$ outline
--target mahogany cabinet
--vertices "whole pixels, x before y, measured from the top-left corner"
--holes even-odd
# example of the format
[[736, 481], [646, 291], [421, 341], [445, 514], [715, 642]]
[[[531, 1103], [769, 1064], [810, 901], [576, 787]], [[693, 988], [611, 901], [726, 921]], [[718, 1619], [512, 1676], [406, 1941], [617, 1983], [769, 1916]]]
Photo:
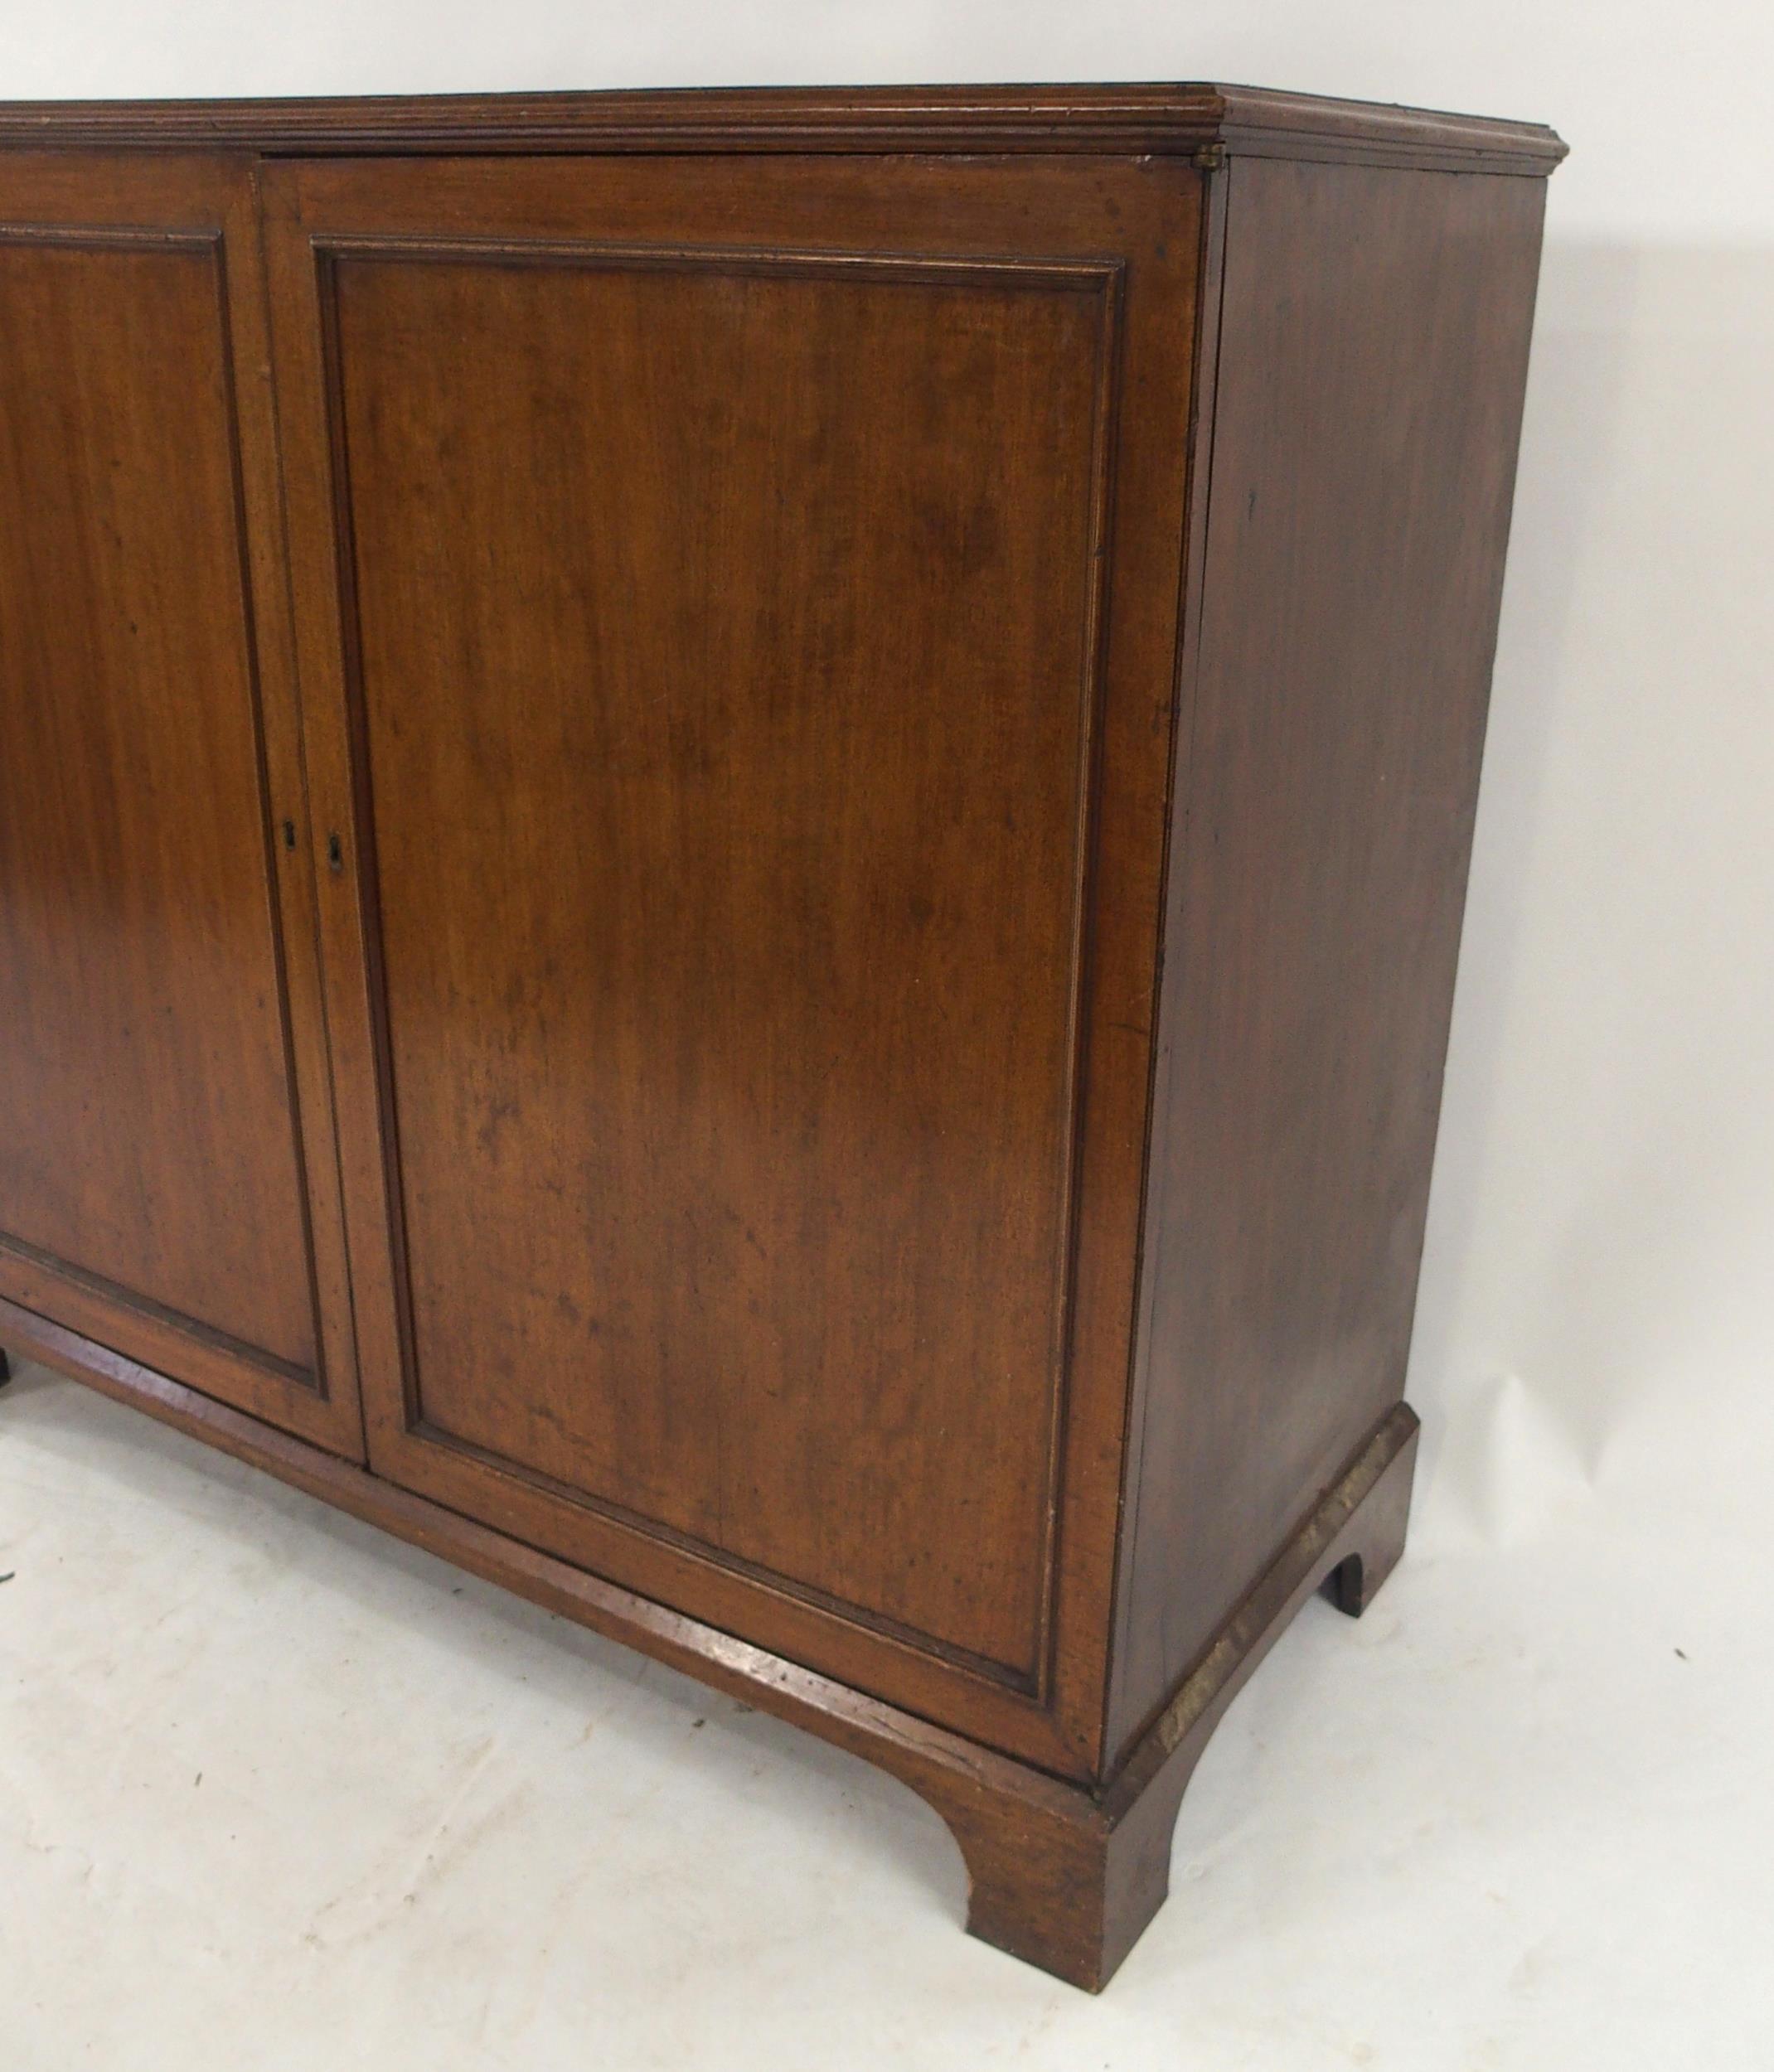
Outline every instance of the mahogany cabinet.
[[802, 1724], [895, 1771], [947, 1818], [970, 1866], [975, 1932], [1082, 1985], [1101, 1985], [1164, 1895], [1172, 1816], [1206, 1734], [1285, 1619], [1321, 1583], [1359, 1612], [1400, 1552], [1417, 1426], [1401, 1402], [1509, 517], [1551, 132], [1229, 89], [1145, 87], [0, 108], [0, 1338], [398, 1532]]

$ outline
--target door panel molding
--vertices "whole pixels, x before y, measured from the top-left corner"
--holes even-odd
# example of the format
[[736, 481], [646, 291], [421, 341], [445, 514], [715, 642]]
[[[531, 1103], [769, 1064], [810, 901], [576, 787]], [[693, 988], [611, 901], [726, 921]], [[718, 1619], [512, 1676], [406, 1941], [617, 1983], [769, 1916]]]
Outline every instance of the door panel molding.
[[[69, 1160], [66, 1178], [56, 1177], [56, 1159], [32, 1149], [30, 1133], [17, 1144], [13, 1195], [0, 1203], [0, 1277], [9, 1295], [22, 1302], [46, 1301], [60, 1314], [78, 1314], [88, 1331], [234, 1404], [332, 1449], [361, 1459], [363, 1449], [338, 1198], [313, 922], [313, 887], [287, 865], [275, 833], [283, 819], [301, 816], [300, 734], [294, 708], [274, 438], [272, 435], [255, 201], [250, 167], [182, 157], [158, 162], [20, 158], [0, 160], [0, 264], [7, 254], [90, 255], [95, 265], [112, 258], [202, 265], [213, 302], [204, 351], [213, 356], [216, 418], [204, 424], [209, 401], [190, 385], [205, 379], [197, 363], [181, 366], [181, 408], [201, 412], [189, 436], [206, 442], [202, 467], [168, 471], [167, 482], [194, 505], [188, 532], [191, 553], [214, 549], [214, 563], [195, 565], [184, 577], [192, 603], [199, 584], [212, 585], [212, 600], [234, 615], [231, 632], [215, 627], [212, 604], [205, 608], [206, 654], [218, 665], [240, 671], [238, 752], [247, 759], [234, 766], [232, 781], [239, 787], [228, 810], [252, 830], [250, 850], [233, 859], [212, 849], [205, 859], [210, 875], [191, 887], [192, 901], [216, 900], [229, 869], [250, 871], [262, 905], [263, 930], [248, 967], [227, 969], [226, 960], [244, 954], [245, 906], [232, 889], [215, 917], [201, 904], [179, 923], [192, 942], [202, 942], [202, 959], [141, 966], [133, 980], [103, 956], [90, 966], [93, 1009], [83, 1017], [96, 1071], [104, 1058], [123, 1058], [134, 1042], [130, 1017], [153, 1011], [155, 1043], [171, 1045], [188, 1085], [205, 1084], [210, 1104], [259, 1098], [248, 1084], [231, 1086], [230, 1030], [202, 1009], [203, 986], [227, 981], [233, 996], [250, 1003], [257, 987], [263, 1005], [235, 1009], [241, 1029], [256, 1011], [263, 1053], [250, 1070], [275, 1077], [280, 1125], [274, 1128], [264, 1107], [236, 1109], [242, 1191], [224, 1214], [211, 1207], [179, 1242], [196, 1262], [213, 1258], [221, 1230], [257, 1215], [288, 1222], [288, 1270], [299, 1281], [292, 1313], [302, 1316], [304, 1344], [259, 1344], [241, 1336], [244, 1314], [230, 1317], [223, 1268], [201, 1265], [183, 1275], [193, 1288], [182, 1297], [171, 1286], [155, 1287], [155, 1256], [174, 1240], [153, 1234], [177, 1209], [180, 1160], [163, 1158], [153, 1167], [153, 1194], [133, 1204], [122, 1180], [110, 1188], [114, 1232], [93, 1257], [68, 1256], [69, 1245], [58, 1240], [70, 1214], [56, 1205], [98, 1152], [122, 1171], [133, 1155], [115, 1131], [95, 1137], [83, 1150], [81, 1131], [104, 1130], [103, 1106], [56, 1125]], [[103, 466], [141, 468], [152, 447], [126, 413], [145, 411], [143, 385], [166, 379], [166, 370], [141, 359], [145, 341], [124, 303], [101, 317], [105, 302], [81, 306], [77, 281], [34, 269], [17, 276], [17, 291], [30, 296], [33, 320], [41, 324], [84, 322], [88, 327], [71, 342], [103, 375], [96, 390], [81, 392], [82, 416], [70, 419], [69, 462], [83, 486], [64, 523], [90, 506], [95, 524], [103, 525]], [[95, 744], [101, 772], [128, 749], [130, 729], [154, 724], [147, 711], [111, 703], [104, 672], [124, 666], [141, 673], [143, 685], [172, 681], [180, 670], [179, 657], [143, 647], [138, 660], [119, 662], [124, 629], [112, 622], [70, 646], [65, 666], [56, 651], [29, 646], [15, 650], [16, 669], [74, 667], [88, 672], [86, 701], [56, 720], [28, 724], [103, 725], [114, 736], [109, 748]], [[94, 848], [112, 816], [138, 841], [153, 840], [154, 801], [124, 796], [94, 820], [69, 806], [60, 850], [30, 836], [37, 868], [85, 873], [70, 882], [86, 886], [84, 928], [90, 942], [106, 926], [107, 903], [145, 897], [113, 859]], [[288, 1130], [287, 1174], [261, 1171], [248, 1184], [249, 1159], [262, 1156], [240, 1130], [255, 1130], [265, 1156], [275, 1138]], [[128, 526], [143, 522], [139, 511], [119, 520], [104, 554], [125, 558], [134, 549]], [[177, 619], [141, 626], [148, 640], [182, 632]], [[167, 338], [175, 303], [162, 288], [158, 320]], [[235, 1285], [249, 1307], [259, 1303], [259, 1287], [236, 1275]], [[284, 1241], [274, 1238], [265, 1271], [281, 1270]], [[65, 1051], [56, 1071], [57, 1088], [75, 1070]], [[119, 589], [109, 608], [114, 618], [127, 609], [128, 589]], [[155, 436], [165, 442], [180, 438], [177, 417]], [[79, 583], [82, 563], [66, 559], [67, 583]], [[29, 879], [15, 881], [14, 900], [29, 902]], [[201, 801], [184, 806], [168, 801], [167, 812], [203, 812]], [[194, 327], [202, 321], [193, 303], [179, 320]], [[27, 906], [15, 905], [15, 924], [28, 930]], [[38, 1014], [53, 1013], [52, 996], [38, 995]], [[216, 1285], [208, 1299], [195, 1292], [206, 1276]], [[216, 1184], [203, 1179], [198, 1202], [206, 1203]], [[109, 1012], [119, 1017], [113, 1028], [93, 1019]], [[217, 684], [209, 695], [230, 696], [232, 689]], [[90, 327], [103, 321], [114, 328], [99, 336]], [[119, 984], [138, 985], [138, 994], [117, 993]], [[119, 362], [105, 365], [114, 341]], [[75, 982], [63, 961], [63, 986]], [[215, 754], [234, 753], [218, 741]], [[26, 626], [27, 642], [40, 638]]]
[[564, 1484], [518, 1459], [456, 1431], [425, 1408], [424, 1372], [416, 1337], [394, 1063], [385, 990], [378, 990], [373, 1039], [384, 1126], [385, 1183], [395, 1228], [393, 1267], [400, 1319], [406, 1435], [497, 1469], [545, 1500], [555, 1529], [575, 1541], [582, 1530], [559, 1507], [594, 1513], [626, 1535], [659, 1539], [689, 1559], [726, 1570], [990, 1681], [1044, 1700], [1050, 1673], [1055, 1495], [1066, 1383], [1069, 1301], [1075, 1239], [1074, 1174], [1083, 1033], [1080, 1010], [1088, 951], [1086, 890], [1093, 844], [1091, 770], [1100, 731], [1103, 603], [1111, 468], [1117, 434], [1116, 386], [1122, 263], [1047, 257], [982, 261], [864, 252], [763, 250], [745, 246], [617, 245], [579, 241], [322, 236], [313, 240], [325, 352], [327, 417], [333, 467], [333, 520], [341, 549], [346, 694], [356, 759], [356, 828], [369, 955], [385, 973], [375, 832], [376, 779], [362, 668], [351, 475], [337, 277], [341, 262], [520, 266], [594, 271], [640, 271], [1084, 294], [1097, 304], [1094, 395], [1081, 564], [1074, 578], [1083, 601], [1068, 967], [1064, 980], [1067, 1037], [1054, 1220], [1059, 1236], [1049, 1353], [1047, 1434], [1041, 1477], [1039, 1603], [1025, 1658], [1001, 1661], [762, 1561], [754, 1561], [587, 1488]]

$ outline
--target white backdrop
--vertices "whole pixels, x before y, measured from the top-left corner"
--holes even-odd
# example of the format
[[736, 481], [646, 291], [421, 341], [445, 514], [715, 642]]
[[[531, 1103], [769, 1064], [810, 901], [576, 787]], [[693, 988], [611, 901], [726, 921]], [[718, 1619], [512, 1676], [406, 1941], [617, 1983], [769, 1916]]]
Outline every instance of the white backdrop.
[[[1201, 1773], [1223, 1796], [1179, 1837], [1179, 1873], [1215, 1885], [1214, 1970], [1193, 1958], [1190, 2008], [1128, 1973], [1100, 2012], [1030, 1987], [989, 2036], [1059, 2065], [1189, 2063], [1767, 2066], [1774, 2058], [1767, 1960], [1774, 1840], [1774, 1658], [1763, 1578], [1774, 1469], [1774, 31], [1766, 1], [1274, 0], [1262, 8], [1108, 0], [589, 5], [577, 0], [9, 3], [0, 19], [0, 94], [16, 98], [793, 82], [1212, 77], [1552, 121], [1573, 148], [1554, 181], [1500, 659], [1411, 1384], [1428, 1437], [1413, 1552], [1369, 1655], [1404, 1633], [1415, 1671], [1332, 1694], [1398, 1747], [1401, 1876], [1388, 1949], [1338, 1950], [1336, 1931], [1276, 1919], [1263, 1866], [1290, 1864], [1280, 1813], [1268, 1857], [1230, 1803], [1277, 1793], [1275, 1738], [1346, 1634], [1319, 1626], [1254, 1689]], [[519, 2063], [553, 2063], [535, 2026], [507, 2034]], [[1305, 1780], [1289, 1785], [1293, 1818], [1326, 1820]], [[1349, 1920], [1348, 1885], [1326, 1881], [1323, 1909]], [[943, 2063], [938, 2021], [909, 2061]], [[778, 2063], [798, 2060], [792, 2023], [775, 2035]]]

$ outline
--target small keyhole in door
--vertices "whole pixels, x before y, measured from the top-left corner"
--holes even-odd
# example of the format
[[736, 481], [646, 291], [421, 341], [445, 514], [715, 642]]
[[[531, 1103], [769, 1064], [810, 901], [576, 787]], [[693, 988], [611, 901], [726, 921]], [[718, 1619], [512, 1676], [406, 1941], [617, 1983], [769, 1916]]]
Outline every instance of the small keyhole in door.
[[286, 819], [282, 823], [282, 835], [285, 849], [293, 851], [297, 845], [297, 831], [294, 821]]
[[327, 844], [327, 861], [332, 870], [336, 874], [342, 872], [343, 859], [342, 846], [340, 836], [336, 831], [329, 835]]

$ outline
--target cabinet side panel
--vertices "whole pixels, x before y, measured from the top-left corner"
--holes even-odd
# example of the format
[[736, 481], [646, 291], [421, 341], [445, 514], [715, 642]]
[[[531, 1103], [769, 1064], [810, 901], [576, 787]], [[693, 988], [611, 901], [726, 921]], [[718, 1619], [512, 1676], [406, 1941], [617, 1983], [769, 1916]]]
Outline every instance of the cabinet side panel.
[[1500, 599], [1545, 192], [1537, 180], [1236, 160], [1230, 169], [1214, 432], [1195, 685], [1184, 685], [1127, 1496], [1108, 1724], [1111, 1758], [1161, 1704], [1287, 1535], [1402, 1390], [1423, 1237]]

